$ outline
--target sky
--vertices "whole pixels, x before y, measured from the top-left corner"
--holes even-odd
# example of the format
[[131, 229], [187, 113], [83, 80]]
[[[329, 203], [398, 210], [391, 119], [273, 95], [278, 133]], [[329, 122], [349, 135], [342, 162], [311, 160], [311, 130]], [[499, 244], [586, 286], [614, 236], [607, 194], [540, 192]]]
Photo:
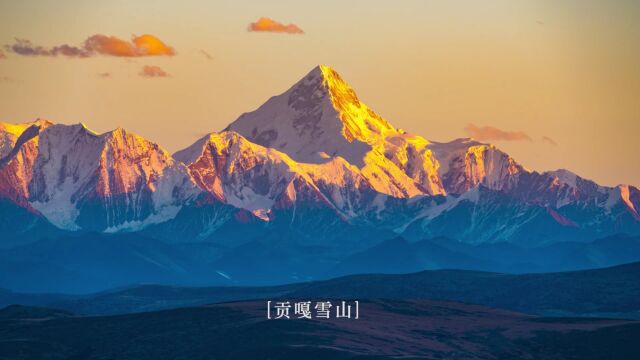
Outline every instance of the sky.
[[121, 126], [156, 142], [172, 153], [186, 147], [208, 132], [220, 131], [244, 112], [254, 110], [273, 95], [281, 94], [318, 64], [333, 66], [356, 91], [360, 99], [395, 126], [434, 141], [446, 141], [469, 136], [495, 144], [529, 169], [541, 171], [566, 168], [605, 185], [640, 184], [640, 2], [630, 0], [606, 1], [584, 0], [426, 0], [222, 1], [208, 0], [154, 1], [116, 0], [101, 2], [66, 0], [15, 1], [0, 0], [0, 122], [20, 123], [43, 118], [59, 123], [83, 123], [99, 133]]

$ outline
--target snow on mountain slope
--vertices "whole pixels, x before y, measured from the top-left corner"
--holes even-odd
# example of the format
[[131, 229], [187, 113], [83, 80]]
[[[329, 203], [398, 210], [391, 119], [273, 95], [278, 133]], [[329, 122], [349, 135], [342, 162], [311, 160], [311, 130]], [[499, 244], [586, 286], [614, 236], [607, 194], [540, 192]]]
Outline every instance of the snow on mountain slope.
[[640, 221], [640, 190], [632, 186], [626, 185], [619, 185], [614, 188], [609, 190], [607, 201], [605, 206], [610, 209], [615, 206], [618, 201], [622, 203], [626, 208], [634, 217], [636, 220]]
[[286, 92], [270, 99], [256, 111], [244, 114], [227, 128], [243, 135], [251, 141], [267, 147], [275, 148], [287, 154], [296, 161], [308, 163], [323, 163], [330, 157], [339, 155], [351, 163], [362, 166], [364, 156], [371, 148], [370, 144], [388, 133], [397, 133], [394, 128], [358, 100], [354, 92], [339, 76], [336, 72], [326, 66], [318, 66]]
[[255, 111], [243, 114], [226, 129], [238, 132], [254, 143], [280, 150], [296, 161], [306, 163], [323, 163], [338, 156], [362, 170], [363, 174], [376, 190], [382, 193], [403, 198], [424, 194], [439, 194], [444, 192], [436, 171], [438, 164], [425, 144], [429, 142], [420, 137], [409, 135], [395, 128], [360, 101], [354, 91], [340, 76], [336, 71], [326, 66], [318, 66], [282, 95], [273, 97]]
[[29, 124], [12, 124], [4, 123], [0, 122], [0, 160], [6, 156], [10, 153], [14, 146], [18, 138], [25, 129], [29, 127]]
[[[419, 136], [409, 134], [392, 126], [360, 101], [351, 87], [331, 68], [319, 66], [283, 94], [273, 97], [255, 111], [244, 114], [228, 127], [256, 143], [282, 151], [299, 163], [324, 163], [335, 158], [345, 158], [366, 179], [374, 190], [390, 197], [377, 200], [375, 210], [372, 202], [354, 217], [368, 218], [371, 224], [392, 224], [401, 230], [409, 224], [399, 224], [394, 217], [403, 218], [410, 222], [425, 216], [428, 221], [458, 206], [464, 195], [480, 187], [501, 193], [495, 198], [505, 197], [534, 206], [536, 216], [565, 226], [574, 225], [592, 227], [595, 221], [611, 224], [611, 219], [630, 213], [635, 219], [637, 206], [631, 201], [626, 201], [624, 190], [603, 187], [565, 170], [543, 173], [527, 170], [510, 156], [492, 145], [469, 139], [458, 139], [447, 143], [431, 142]], [[422, 209], [388, 200], [419, 198], [426, 195], [443, 195], [444, 203], [423, 202]], [[493, 206], [484, 202], [494, 197], [480, 197], [478, 206]], [[509, 216], [511, 210], [505, 209], [504, 216]], [[498, 216], [500, 211], [486, 212]], [[506, 201], [493, 205], [502, 206]], [[619, 214], [617, 208], [626, 211]]]
[[480, 184], [495, 190], [500, 190], [507, 187], [517, 179], [517, 175], [526, 171], [523, 167], [516, 163], [514, 159], [491, 144], [484, 144], [471, 139], [458, 139], [448, 143], [432, 143], [428, 146], [434, 153], [440, 164], [439, 174], [443, 180], [443, 185], [448, 193], [460, 194], [470, 190]]
[[[492, 190], [501, 191], [510, 196], [523, 201], [539, 205], [557, 208], [573, 204], [582, 204], [582, 206], [593, 206], [607, 210], [624, 199], [624, 187], [611, 188], [599, 185], [591, 180], [585, 179], [566, 169], [562, 169], [540, 173], [528, 170], [519, 164], [510, 156], [490, 144], [481, 143], [471, 139], [458, 139], [448, 143], [440, 143], [432, 142], [428, 146], [434, 153], [439, 162], [440, 166], [438, 170], [447, 193], [454, 194], [463, 194], [480, 185]], [[631, 205], [630, 210], [635, 208]]]
[[0, 231], [1, 237], [0, 248], [9, 248], [26, 244], [37, 241], [43, 238], [53, 238], [63, 233], [53, 225], [28, 202], [29, 192], [29, 184], [32, 178], [33, 168], [37, 154], [37, 142], [39, 132], [52, 124], [41, 119], [35, 122], [10, 126], [16, 131], [11, 141], [13, 147], [7, 151], [4, 157], [0, 159]]
[[12, 124], [0, 122], [0, 159], [5, 158], [13, 149], [18, 139], [26, 129], [30, 127], [34, 123]]
[[541, 174], [529, 171], [515, 161], [512, 157], [493, 146], [470, 139], [460, 139], [445, 143], [431, 142], [419, 136], [408, 134], [387, 122], [360, 101], [354, 91], [335, 70], [325, 66], [318, 66], [283, 94], [273, 97], [255, 111], [244, 114], [228, 127], [255, 143], [282, 151], [296, 161], [306, 163], [323, 163], [339, 155], [357, 168], [377, 192], [399, 198], [409, 198], [422, 195], [462, 194], [480, 185], [495, 190], [505, 191], [523, 199], [531, 193], [555, 206], [598, 195], [589, 189], [588, 181], [581, 182], [579, 191], [575, 190], [576, 177], [567, 172], [547, 173]]
[[296, 162], [282, 152], [252, 143], [239, 134], [232, 131], [227, 131], [220, 133], [213, 133], [204, 137], [188, 148], [174, 154], [175, 159], [187, 164], [191, 175], [197, 184], [223, 202], [250, 211], [264, 220], [269, 220], [269, 214], [278, 201], [281, 207], [287, 201], [293, 206], [300, 196], [299, 191], [315, 194], [316, 199], [345, 217], [353, 216], [364, 193], [373, 194], [371, 186], [355, 167], [349, 164], [342, 158], [336, 157], [321, 164], [308, 164]]
[[31, 181], [33, 173], [33, 169], [38, 152], [38, 134], [52, 124], [44, 120], [37, 120], [39, 121], [15, 125], [11, 124], [4, 124], [3, 128], [12, 130], [11, 134], [5, 133], [5, 138], [10, 142], [4, 143], [11, 146], [0, 160], [0, 196], [6, 198], [19, 205], [32, 211], [35, 211], [28, 202], [29, 194], [29, 185]]
[[268, 210], [272, 207], [276, 196], [283, 191], [296, 174], [291, 171], [291, 167], [295, 164], [285, 155], [274, 150], [250, 143], [236, 133], [230, 132], [225, 132], [218, 134], [211, 134], [200, 140], [189, 148], [175, 154], [174, 158], [188, 165], [189, 171], [198, 185], [224, 202], [250, 211], [261, 217], [266, 218]]
[[156, 145], [138, 136], [119, 129], [103, 134], [96, 134], [79, 124], [75, 125], [49, 125], [12, 151], [12, 155], [0, 169], [0, 175], [13, 180], [2, 182], [8, 184], [53, 224], [64, 229], [116, 230], [133, 229], [172, 218], [186, 200], [200, 191], [191, 180], [184, 165], [174, 162], [170, 156]]
[[[604, 187], [564, 169], [542, 173], [527, 170], [517, 165], [513, 171], [511, 159], [497, 150], [465, 139], [446, 144], [435, 144], [434, 149], [438, 155], [442, 154], [443, 164], [455, 164], [443, 169], [445, 182], [451, 192], [436, 206], [425, 206], [399, 230], [409, 238], [420, 239], [425, 237], [442, 236], [452, 237], [460, 241], [475, 244], [501, 242], [517, 243], [524, 246], [538, 246], [559, 241], [589, 241], [600, 237], [621, 233], [640, 234], [640, 218], [637, 212], [640, 196], [640, 191], [632, 186]], [[471, 149], [483, 146], [484, 161], [478, 161]], [[450, 174], [457, 174], [462, 179], [478, 179], [476, 184], [463, 181], [449, 181], [457, 178]], [[493, 176], [480, 177], [483, 173], [482, 169]], [[461, 143], [465, 143], [461, 151], [456, 151]], [[495, 153], [486, 156], [487, 151]]]
[[[21, 137], [23, 138], [21, 142], [27, 141], [31, 138], [41, 129], [43, 129], [51, 125], [52, 123], [43, 119], [37, 119], [36, 121], [17, 124], [13, 124], [0, 122], [0, 164], [9, 156]], [[25, 132], [29, 129], [32, 129], [26, 135]]]
[[481, 185], [459, 196], [453, 196], [440, 205], [416, 218], [414, 222], [409, 223], [402, 233], [407, 238], [416, 240], [443, 236], [455, 239], [460, 242], [474, 245], [492, 243], [509, 243], [527, 247], [533, 247], [558, 241], [588, 241], [589, 232], [584, 231], [552, 209], [540, 205], [524, 202], [510, 196], [501, 191], [493, 190]]
[[[181, 216], [172, 226], [154, 226], [156, 233], [166, 232], [172, 238], [183, 236], [198, 242], [225, 231], [233, 238], [231, 227], [254, 223], [256, 233], [265, 228], [290, 231], [295, 224], [297, 236], [312, 228], [352, 237], [355, 227], [415, 234], [415, 238], [434, 235], [449, 236], [472, 242], [513, 241], [525, 238], [537, 243], [556, 234], [580, 240], [619, 232], [640, 233], [640, 192], [632, 186], [604, 187], [563, 169], [541, 173], [528, 170], [493, 145], [462, 138], [447, 143], [433, 142], [397, 129], [362, 103], [349, 85], [331, 67], [318, 66], [283, 94], [273, 97], [255, 111], [243, 115], [224, 131], [208, 135], [172, 157], [155, 144], [121, 129], [96, 135], [82, 125], [54, 125], [45, 121], [14, 125], [0, 123], [0, 197], [47, 219], [58, 227], [69, 230], [134, 231]], [[313, 241], [323, 239], [319, 231]]]

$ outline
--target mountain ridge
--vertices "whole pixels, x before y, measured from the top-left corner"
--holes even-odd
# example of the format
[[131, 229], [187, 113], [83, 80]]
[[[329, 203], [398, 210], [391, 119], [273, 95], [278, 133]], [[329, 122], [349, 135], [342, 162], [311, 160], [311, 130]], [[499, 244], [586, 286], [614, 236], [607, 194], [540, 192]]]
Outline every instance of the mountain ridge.
[[[324, 209], [322, 222], [355, 232], [358, 227], [393, 231], [415, 239], [427, 236], [448, 236], [466, 242], [518, 241], [535, 245], [566, 239], [582, 241], [622, 232], [634, 235], [640, 233], [640, 191], [631, 185], [605, 187], [565, 170], [543, 172], [529, 171], [495, 146], [464, 137], [447, 143], [433, 142], [397, 129], [360, 101], [355, 92], [336, 71], [326, 66], [318, 66], [285, 92], [271, 98], [255, 111], [243, 114], [224, 131], [207, 135], [185, 149], [171, 155], [156, 144], [120, 128], [101, 134], [90, 131], [84, 124], [62, 125], [43, 120], [17, 125], [0, 123], [0, 197], [61, 229], [70, 231], [133, 232], [181, 218], [180, 213], [202, 209], [216, 213], [225, 206], [232, 206], [220, 220], [230, 224], [245, 210], [264, 223], [279, 221], [282, 232], [288, 220], [292, 225], [300, 215], [313, 216], [309, 209]], [[205, 239], [212, 230], [203, 218], [202, 228], [192, 239]], [[469, 224], [464, 233], [456, 223]]]

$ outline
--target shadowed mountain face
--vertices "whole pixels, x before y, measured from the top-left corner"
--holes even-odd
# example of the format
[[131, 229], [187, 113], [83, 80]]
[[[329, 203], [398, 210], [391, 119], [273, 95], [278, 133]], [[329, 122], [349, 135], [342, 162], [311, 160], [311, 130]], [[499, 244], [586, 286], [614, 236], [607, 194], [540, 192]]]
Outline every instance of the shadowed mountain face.
[[331, 272], [334, 277], [348, 274], [379, 273], [404, 273], [415, 272], [427, 269], [460, 269], [512, 273], [524, 273], [552, 271], [566, 271], [605, 267], [637, 261], [640, 250], [640, 237], [632, 237], [617, 235], [586, 243], [574, 242], [560, 242], [550, 245], [533, 248], [524, 248], [507, 243], [471, 245], [453, 241], [447, 238], [437, 238], [412, 242], [401, 238], [396, 238], [385, 241], [362, 252], [356, 253], [341, 261]]
[[210, 267], [208, 262], [195, 257], [197, 253], [207, 249], [184, 249], [135, 234], [106, 235], [102, 234], [84, 234], [50, 241], [46, 241], [0, 252], [0, 281], [4, 287], [25, 292], [47, 292], [80, 293], [95, 292], [111, 288], [143, 283], [173, 284], [178, 283], [195, 286], [209, 284], [225, 284], [228, 280]]
[[111, 317], [70, 317], [67, 313], [28, 308], [21, 309], [9, 308], [0, 311], [0, 357], [16, 359], [41, 359], [70, 358], [95, 359], [111, 358], [144, 359], [243, 359], [254, 358], [287, 359], [313, 359], [452, 358], [477, 359], [530, 358], [541, 359], [632, 359], [640, 356], [640, 348], [635, 340], [640, 334], [640, 323], [621, 320], [539, 318], [467, 304], [430, 301], [389, 301], [378, 300], [361, 302], [359, 319], [266, 320], [266, 302], [243, 302]]
[[[397, 274], [421, 271], [427, 269], [462, 269], [509, 273], [576, 270], [615, 265], [639, 260], [640, 239], [622, 236], [607, 238], [588, 243], [559, 243], [546, 247], [525, 249], [514, 245], [501, 244], [474, 246], [443, 239], [438, 239], [409, 242], [401, 238], [394, 238], [362, 251], [341, 249], [314, 243], [305, 244], [307, 234], [300, 232], [268, 230], [250, 223], [243, 225], [246, 230], [242, 237], [234, 237], [232, 242], [165, 243], [151, 236], [138, 233], [110, 234], [70, 234], [59, 239], [46, 240], [16, 248], [0, 250], [0, 287], [19, 292], [86, 294], [121, 287], [148, 284], [187, 286], [264, 286], [322, 280], [350, 274], [381, 273]], [[342, 233], [327, 234], [327, 239], [349, 239], [347, 227]], [[383, 236], [366, 227], [360, 233], [361, 238]], [[217, 232], [228, 231], [222, 228]]]

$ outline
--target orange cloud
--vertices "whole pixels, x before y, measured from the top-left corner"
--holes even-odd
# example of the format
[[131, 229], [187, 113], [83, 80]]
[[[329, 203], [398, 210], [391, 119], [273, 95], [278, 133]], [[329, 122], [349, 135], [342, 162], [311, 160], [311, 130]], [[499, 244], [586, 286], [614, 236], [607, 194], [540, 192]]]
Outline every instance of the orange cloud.
[[113, 75], [109, 72], [102, 72], [104, 73], [99, 73], [98, 76], [102, 78], [111, 78], [112, 76]]
[[274, 32], [278, 33], [299, 34], [304, 34], [304, 31], [294, 24], [285, 25], [281, 23], [266, 17], [262, 17], [255, 22], [249, 24], [248, 31], [255, 32]]
[[477, 140], [484, 141], [524, 141], [532, 141], [531, 137], [524, 132], [520, 131], [505, 131], [494, 127], [488, 126], [478, 127], [470, 123], [464, 130], [473, 138]]
[[558, 145], [556, 141], [553, 139], [547, 136], [544, 136], [541, 138], [543, 142], [544, 142], [551, 145], [556, 146]]
[[160, 77], [167, 77], [170, 75], [163, 70], [163, 69], [158, 66], [150, 65], [145, 65], [139, 74], [140, 76], [145, 77], [151, 78]]
[[99, 54], [108, 56], [125, 57], [164, 56], [171, 56], [175, 55], [174, 49], [166, 44], [154, 35], [147, 34], [139, 36], [132, 36], [131, 41], [127, 41], [114, 36], [110, 36], [99, 34], [88, 37], [81, 46], [74, 46], [65, 44], [56, 46], [50, 48], [34, 45], [29, 40], [23, 39], [16, 39], [15, 44], [5, 46], [6, 49], [19, 55], [28, 56], [50, 56], [52, 57], [61, 56], [81, 58], [85, 58]]
[[5, 53], [1, 50], [0, 51], [0, 59], [6, 59], [6, 57]]
[[174, 49], [167, 45], [154, 35], [147, 34], [139, 36], [133, 36], [131, 42], [126, 41], [113, 36], [109, 36], [97, 34], [88, 38], [84, 44], [84, 48], [89, 51], [105, 55], [121, 57], [161, 56], [171, 56], [175, 55]]

